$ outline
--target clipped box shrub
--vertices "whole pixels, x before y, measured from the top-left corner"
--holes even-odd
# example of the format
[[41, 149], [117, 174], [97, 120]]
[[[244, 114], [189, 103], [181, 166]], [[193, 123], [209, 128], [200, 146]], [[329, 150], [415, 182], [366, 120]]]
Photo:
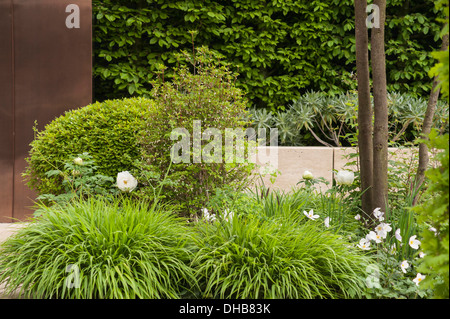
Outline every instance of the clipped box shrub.
[[28, 179], [28, 185], [41, 194], [59, 194], [63, 191], [61, 175], [47, 176], [45, 172], [63, 168], [64, 163], [69, 162], [80, 154], [87, 152], [91, 155], [97, 167], [97, 173], [107, 176], [115, 177], [118, 172], [131, 169], [135, 160], [139, 157], [140, 152], [137, 137], [139, 131], [144, 128], [149, 112], [154, 106], [154, 102], [144, 98], [131, 98], [120, 100], [111, 100], [91, 104], [82, 108], [66, 112], [45, 126], [44, 130], [37, 132], [35, 138], [32, 142], [29, 157], [27, 158], [28, 166], [24, 174]]

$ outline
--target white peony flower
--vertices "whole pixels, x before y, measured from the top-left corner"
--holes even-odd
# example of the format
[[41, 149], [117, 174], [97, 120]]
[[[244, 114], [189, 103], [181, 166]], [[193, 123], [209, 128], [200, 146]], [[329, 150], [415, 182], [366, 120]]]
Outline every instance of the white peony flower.
[[354, 217], [355, 219], [356, 220], [360, 220], [361, 218], [360, 214], [358, 214]]
[[346, 170], [342, 170], [338, 172], [335, 178], [337, 183], [343, 185], [350, 185], [353, 183], [355, 176], [354, 178], [354, 173], [351, 171]]
[[329, 218], [331, 217], [326, 217], [324, 221], [325, 227], [329, 228], [327, 227], [329, 227], [329, 223], [331, 219]]
[[427, 255], [425, 253], [421, 252], [420, 251], [419, 256], [421, 258], [423, 258]]
[[308, 180], [312, 179], [314, 178], [313, 174], [309, 171], [306, 170], [306, 172], [305, 170], [302, 176], [303, 179]]
[[315, 220], [320, 217], [320, 216], [316, 214], [315, 216], [312, 208], [309, 212], [303, 211], [304, 214], [309, 218], [313, 220]]
[[73, 164], [79, 165], [83, 165], [83, 159], [79, 157], [78, 157], [76, 158], [75, 158], [73, 162], [75, 163]]
[[366, 238], [362, 238], [357, 246], [358, 247], [364, 250], [369, 250], [370, 248], [370, 240], [369, 242]]
[[138, 182], [137, 182], [136, 178], [127, 171], [123, 171], [123, 172], [118, 173], [116, 183], [118, 188], [123, 191], [126, 192], [130, 192], [134, 190], [137, 186]]
[[417, 273], [416, 277], [412, 280], [416, 283], [417, 287], [421, 281], [427, 277], [421, 274], [422, 273]]
[[402, 261], [402, 262], [400, 266], [401, 266], [401, 269], [403, 273], [406, 273], [406, 269], [410, 267], [410, 266], [407, 260], [406, 260]]
[[416, 235], [414, 235], [409, 238], [409, 245], [414, 249], [418, 249], [420, 244], [420, 241], [416, 239]]
[[400, 231], [401, 231], [399, 227], [395, 232], [395, 236], [397, 240], [402, 241], [402, 236], [400, 235]]

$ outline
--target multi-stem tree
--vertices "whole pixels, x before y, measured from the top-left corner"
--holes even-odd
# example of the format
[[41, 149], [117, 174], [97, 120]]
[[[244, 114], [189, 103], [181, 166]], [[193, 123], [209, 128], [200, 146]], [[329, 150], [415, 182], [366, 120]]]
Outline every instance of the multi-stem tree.
[[375, 9], [373, 17], [376, 22], [371, 25], [371, 59], [373, 87], [374, 113], [374, 123], [372, 128], [372, 112], [370, 100], [370, 80], [368, 50], [368, 28], [366, 15], [367, 5], [367, 0], [355, 0], [355, 27], [358, 91], [358, 126], [359, 134], [358, 139], [359, 153], [361, 165], [361, 185], [364, 191], [362, 202], [363, 210], [369, 215], [375, 207], [379, 207], [386, 211], [388, 203], [388, 121], [386, 75], [384, 35], [384, 29], [386, 5], [386, 0], [375, 0], [373, 5]]
[[373, 211], [372, 202], [373, 165], [372, 126], [372, 110], [370, 92], [370, 78], [369, 65], [368, 42], [368, 32], [366, 24], [366, 14], [367, 0], [355, 0], [355, 28], [356, 50], [356, 62], [358, 90], [358, 143], [360, 166], [361, 187], [364, 192], [362, 196], [362, 209], [367, 214]]
[[388, 120], [386, 76], [385, 48], [384, 37], [384, 28], [386, 13], [386, 0], [374, 0], [374, 4], [377, 8], [379, 16], [379, 26], [371, 29], [371, 60], [373, 84], [374, 114], [373, 143], [373, 206], [387, 210], [388, 204]]

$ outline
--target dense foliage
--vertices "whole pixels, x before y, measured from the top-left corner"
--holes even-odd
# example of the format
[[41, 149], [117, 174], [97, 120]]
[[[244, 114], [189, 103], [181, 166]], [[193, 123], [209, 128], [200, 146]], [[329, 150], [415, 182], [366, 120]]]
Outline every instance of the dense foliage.
[[199, 283], [205, 297], [249, 299], [258, 298], [292, 298], [297, 299], [326, 298], [348, 298], [361, 297], [365, 287], [365, 271], [370, 261], [363, 253], [337, 234], [323, 230], [321, 223], [307, 222], [299, 224], [283, 219], [272, 218], [266, 222], [252, 216], [240, 217], [235, 210], [233, 219], [217, 221], [210, 225], [199, 223], [200, 235], [199, 249], [194, 258], [193, 263]]
[[422, 243], [425, 256], [421, 264], [419, 269], [429, 277], [424, 283], [424, 287], [434, 288], [434, 298], [449, 298], [449, 192], [449, 134], [438, 136], [436, 129], [430, 133], [428, 145], [432, 148], [440, 150], [435, 159], [439, 161], [439, 166], [427, 170], [426, 176], [430, 181], [429, 187], [425, 193], [430, 196], [428, 200], [424, 202], [419, 206], [414, 208], [418, 215], [419, 221], [425, 225], [421, 235], [424, 239]]
[[[418, 194], [411, 186], [418, 165], [415, 153], [406, 156], [400, 148], [389, 158], [389, 204], [385, 212], [378, 208], [366, 215], [361, 209], [360, 176], [352, 153], [344, 169], [335, 173], [332, 183], [307, 171], [289, 193], [261, 185], [252, 190], [245, 188], [255, 167], [248, 159], [239, 158], [233, 143], [233, 159], [227, 158], [226, 129], [278, 127], [281, 145], [353, 146], [358, 132], [354, 71], [353, 1], [338, 1], [172, 1], [152, 0], [94, 1], [96, 99], [130, 96], [134, 97], [95, 103], [59, 116], [42, 131], [36, 133], [25, 174], [46, 205], [40, 203], [33, 219], [0, 245], [0, 283], [8, 293], [18, 290], [27, 298], [353, 298], [448, 298], [448, 209], [449, 193], [448, 102], [439, 101], [433, 128], [426, 143], [435, 157]], [[439, 33], [440, 9], [449, 15], [443, 0], [434, 10], [433, 1], [392, 0], [388, 2], [388, 16], [386, 28], [388, 81], [389, 93], [389, 139], [392, 146], [413, 145], [421, 129], [432, 76], [439, 76], [444, 94], [448, 99], [448, 51], [428, 54], [439, 46], [439, 36], [448, 32], [448, 25]], [[432, 69], [432, 55], [439, 61]], [[416, 197], [420, 205], [411, 208]]]
[[[95, 99], [101, 100], [134, 95], [149, 96], [151, 88], [149, 82], [156, 78], [158, 62], [173, 67], [181, 49], [192, 49], [193, 38], [197, 46], [206, 45], [223, 56], [223, 61], [241, 74], [236, 84], [245, 91], [252, 105], [256, 107], [282, 108], [301, 94], [311, 90], [340, 93], [356, 88], [355, 71], [354, 6], [351, 0], [313, 1], [250, 1], [244, 0], [222, 1], [128, 0], [119, 2], [110, 0], [103, 1], [93, 0], [94, 75]], [[406, 0], [390, 0], [387, 5], [386, 44], [386, 63], [389, 91], [408, 92], [426, 97], [431, 87], [428, 72], [435, 62], [429, 53], [440, 47], [440, 27], [436, 19], [439, 15], [431, 0], [412, 1]], [[170, 71], [165, 77], [171, 78]]]
[[[357, 92], [348, 92], [333, 96], [323, 92], [307, 92], [291, 102], [286, 110], [279, 110], [271, 113], [265, 109], [250, 109], [250, 117], [253, 127], [258, 128], [277, 127], [280, 146], [331, 146], [335, 147], [344, 146], [352, 146], [356, 145], [357, 129], [358, 99]], [[410, 94], [390, 93], [388, 97], [389, 127], [389, 142], [391, 146], [406, 145], [414, 141], [421, 131], [424, 118], [427, 108], [427, 99], [415, 97]], [[443, 131], [448, 131], [448, 103], [438, 100], [433, 126]]]
[[[142, 150], [143, 164], [135, 174], [157, 173], [159, 182], [167, 178], [177, 182], [164, 185], [162, 193], [175, 204], [179, 205], [181, 213], [199, 213], [206, 200], [213, 194], [216, 188], [226, 185], [239, 189], [246, 186], [254, 165], [246, 158], [237, 158], [238, 138], [245, 144], [244, 138], [236, 137], [236, 142], [233, 141], [232, 154], [227, 151], [227, 129], [243, 131], [249, 124], [245, 121], [247, 102], [240, 89], [235, 86], [235, 76], [225, 67], [217, 63], [217, 59], [211, 51], [201, 47], [195, 55], [187, 58], [192, 59], [191, 69], [181, 65], [172, 82], [164, 81], [155, 82], [152, 94], [156, 107], [150, 110], [150, 118], [139, 139]], [[148, 190], [152, 192], [154, 188], [144, 185], [140, 187], [144, 193]]]

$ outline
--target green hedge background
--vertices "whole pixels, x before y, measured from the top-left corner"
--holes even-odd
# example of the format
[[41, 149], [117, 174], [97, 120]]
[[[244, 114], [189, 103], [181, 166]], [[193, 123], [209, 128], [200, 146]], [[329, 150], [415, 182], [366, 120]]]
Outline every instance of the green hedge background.
[[[291, 101], [307, 91], [315, 90], [333, 94], [356, 89], [355, 41], [354, 36], [354, 5], [352, 0], [266, 0], [186, 1], [166, 0], [93, 0], [94, 74], [94, 95], [96, 101], [133, 96], [148, 96], [151, 89], [150, 81], [155, 79], [159, 63], [168, 67], [164, 78], [170, 80], [171, 70], [176, 64], [180, 50], [193, 50], [192, 35], [189, 31], [196, 31], [194, 42], [195, 47], [205, 45], [223, 56], [222, 61], [240, 74], [237, 85], [246, 91], [252, 106], [260, 108], [283, 109]], [[430, 53], [440, 48], [441, 40], [438, 36], [442, 26], [435, 19], [443, 13], [436, 11], [433, 0], [387, 0], [386, 42], [386, 56], [388, 83], [388, 91], [405, 92], [425, 97], [429, 94], [431, 83], [428, 72], [435, 62]]]

